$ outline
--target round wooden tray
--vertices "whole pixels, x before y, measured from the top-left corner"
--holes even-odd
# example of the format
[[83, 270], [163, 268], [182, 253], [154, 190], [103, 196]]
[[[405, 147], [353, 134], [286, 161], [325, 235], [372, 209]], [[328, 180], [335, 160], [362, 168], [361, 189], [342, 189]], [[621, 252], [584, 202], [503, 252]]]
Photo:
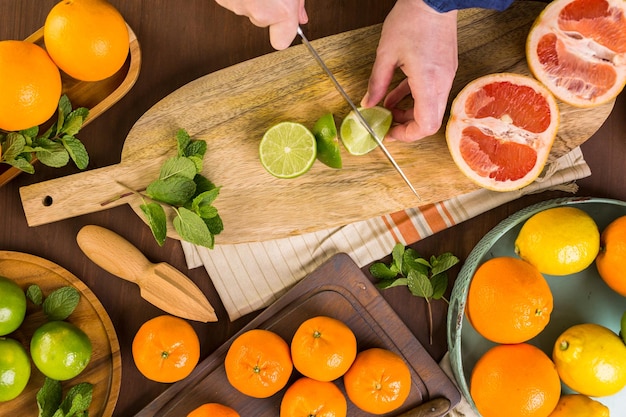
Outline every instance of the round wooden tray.
[[[68, 320], [83, 330], [91, 340], [93, 347], [92, 359], [86, 369], [77, 377], [64, 383], [64, 394], [69, 387], [81, 382], [93, 383], [93, 398], [88, 415], [96, 417], [112, 415], [118, 398], [121, 381], [121, 361], [119, 344], [115, 330], [105, 309], [91, 290], [80, 280], [63, 268], [43, 258], [18, 252], [0, 251], [0, 275], [12, 279], [24, 290], [31, 284], [37, 284], [46, 296], [59, 287], [71, 285], [79, 291], [81, 298], [77, 307]], [[44, 383], [44, 377], [33, 364], [30, 380], [24, 392], [15, 399], [1, 405], [3, 415], [12, 415], [35, 416], [39, 414], [36, 399], [36, 393]], [[6, 336], [18, 340], [28, 349], [31, 336], [36, 329], [47, 320], [40, 308], [29, 301], [25, 322], [18, 330]]]

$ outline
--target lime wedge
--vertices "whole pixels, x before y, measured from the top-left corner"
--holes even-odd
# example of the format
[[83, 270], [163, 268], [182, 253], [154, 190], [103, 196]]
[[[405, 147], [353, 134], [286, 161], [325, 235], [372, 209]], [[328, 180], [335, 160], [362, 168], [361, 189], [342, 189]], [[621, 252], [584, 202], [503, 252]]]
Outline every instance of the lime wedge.
[[[340, 128], [340, 133], [343, 144], [350, 154], [355, 155], [363, 155], [375, 149], [378, 145], [374, 138], [370, 135], [360, 122], [353, 110], [352, 110], [344, 119]], [[392, 120], [392, 113], [387, 109], [379, 106], [375, 106], [370, 108], [359, 108], [359, 111], [380, 139], [384, 138], [390, 127]]]
[[342, 162], [338, 136], [335, 121], [332, 113], [327, 113], [317, 120], [312, 130], [317, 142], [317, 159], [329, 167], [338, 169], [342, 168]]
[[261, 163], [266, 170], [271, 174], [279, 178], [294, 178], [303, 174], [309, 170], [313, 164], [316, 158], [316, 141], [314, 136], [303, 124], [292, 122], [281, 122], [271, 127], [264, 135], [259, 146], [259, 154]]

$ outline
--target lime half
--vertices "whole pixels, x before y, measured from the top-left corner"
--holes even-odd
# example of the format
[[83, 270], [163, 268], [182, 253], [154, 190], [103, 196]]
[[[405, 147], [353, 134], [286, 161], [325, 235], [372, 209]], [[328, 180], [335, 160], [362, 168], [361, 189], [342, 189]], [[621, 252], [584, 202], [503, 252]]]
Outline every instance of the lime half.
[[317, 152], [316, 144], [316, 140], [313, 134], [302, 124], [293, 122], [282, 122], [273, 126], [264, 134], [259, 147], [259, 154], [262, 165], [269, 173], [279, 178], [294, 178], [303, 174], [309, 170], [315, 161]]
[[312, 130], [317, 142], [317, 159], [329, 167], [338, 169], [342, 168], [342, 162], [336, 124], [332, 113], [328, 113], [318, 119]]
[[[355, 155], [364, 155], [375, 149], [378, 145], [374, 138], [368, 132], [365, 127], [363, 127], [354, 111], [351, 111], [344, 119], [341, 125], [340, 130], [341, 139], [343, 144], [350, 154]], [[392, 113], [387, 109], [379, 106], [375, 106], [370, 108], [358, 108], [359, 111], [380, 139], [384, 138], [391, 125], [392, 119]]]

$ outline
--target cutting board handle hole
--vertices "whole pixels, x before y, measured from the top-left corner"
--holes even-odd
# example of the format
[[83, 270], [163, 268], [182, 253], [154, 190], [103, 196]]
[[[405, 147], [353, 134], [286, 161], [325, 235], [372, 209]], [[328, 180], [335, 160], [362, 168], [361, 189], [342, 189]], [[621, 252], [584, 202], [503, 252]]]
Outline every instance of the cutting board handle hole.
[[53, 198], [50, 196], [45, 196], [42, 202], [44, 206], [48, 207], [52, 205], [53, 203]]

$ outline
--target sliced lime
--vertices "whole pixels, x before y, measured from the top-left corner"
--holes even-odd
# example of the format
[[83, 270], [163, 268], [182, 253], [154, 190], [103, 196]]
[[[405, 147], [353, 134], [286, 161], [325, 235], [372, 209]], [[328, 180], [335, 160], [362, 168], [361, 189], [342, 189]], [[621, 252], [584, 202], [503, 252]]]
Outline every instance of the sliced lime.
[[312, 130], [317, 142], [317, 159], [329, 167], [338, 169], [342, 168], [342, 161], [340, 151], [339, 141], [335, 121], [332, 113], [327, 113], [317, 120]]
[[[340, 128], [340, 133], [342, 142], [350, 154], [355, 155], [363, 155], [375, 149], [378, 145], [374, 138], [370, 135], [360, 122], [353, 110], [352, 110], [344, 119]], [[392, 113], [387, 109], [379, 106], [375, 106], [370, 108], [359, 108], [359, 111], [380, 139], [384, 138], [391, 125], [392, 119]]]
[[259, 152], [261, 163], [266, 170], [271, 174], [279, 178], [294, 178], [303, 174], [309, 170], [315, 161], [317, 152], [316, 147], [316, 141], [314, 136], [303, 124], [292, 122], [281, 122], [271, 127], [264, 135], [260, 143]]

